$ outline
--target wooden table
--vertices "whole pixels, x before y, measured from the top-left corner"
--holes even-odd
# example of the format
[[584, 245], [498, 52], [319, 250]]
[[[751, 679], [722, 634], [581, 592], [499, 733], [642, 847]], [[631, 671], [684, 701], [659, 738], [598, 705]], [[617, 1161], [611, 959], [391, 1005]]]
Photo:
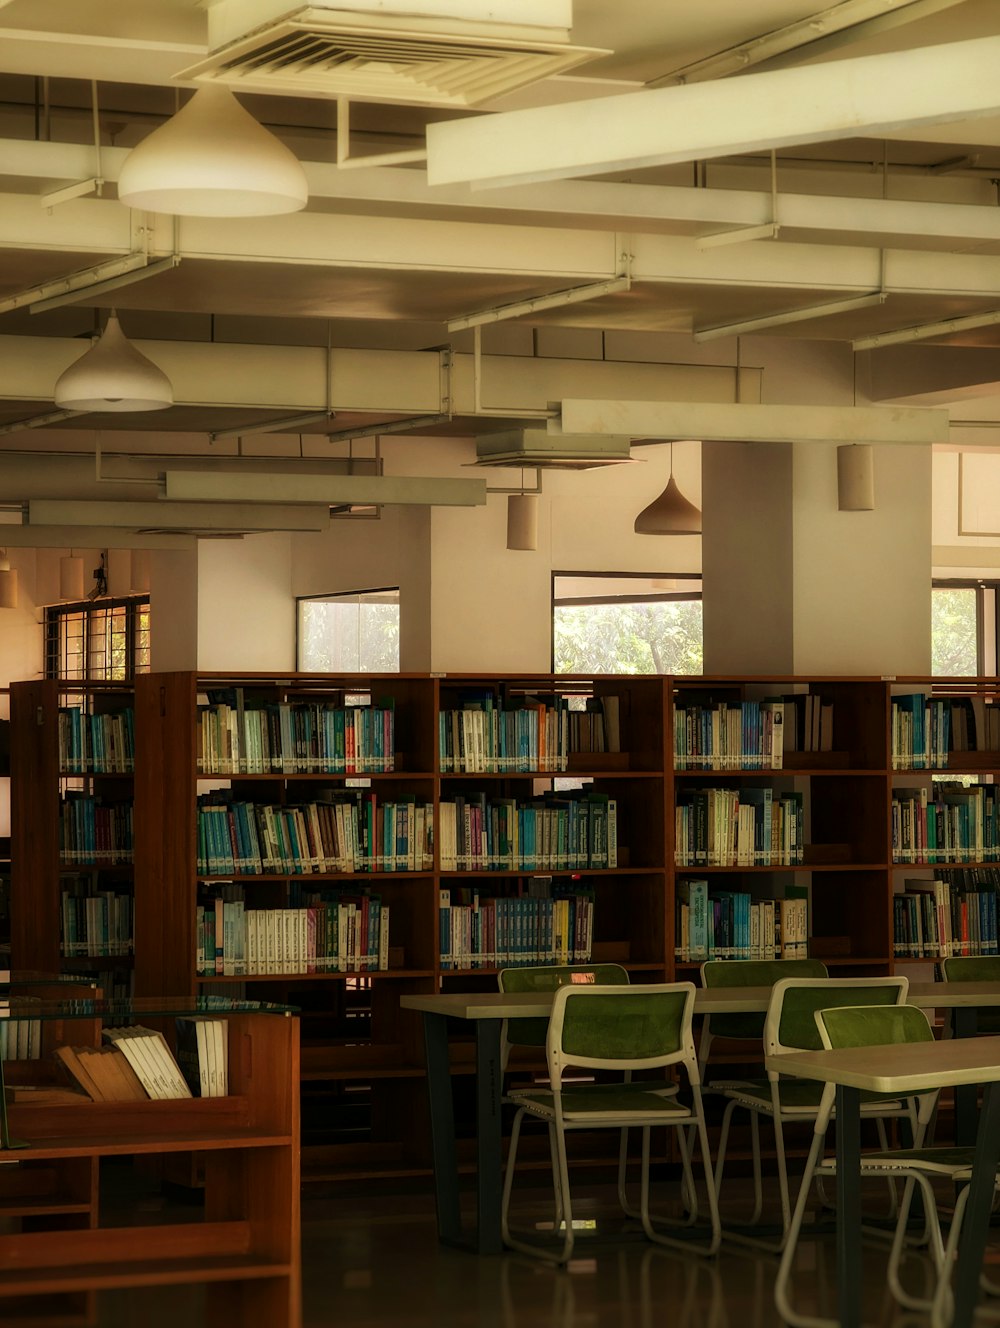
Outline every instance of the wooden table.
[[[492, 992], [403, 995], [400, 1005], [423, 1014], [439, 1239], [446, 1243], [474, 1249], [481, 1254], [501, 1251], [500, 1214], [502, 1168], [500, 1031], [502, 1020], [537, 1016], [550, 1010], [553, 992], [506, 993]], [[448, 1041], [448, 1019], [471, 1023], [475, 1030], [476, 1062], [476, 1107], [477, 1219], [475, 1231], [467, 1234], [462, 1228]], [[951, 1008], [957, 1012], [956, 1032], [975, 1032], [975, 1008], [986, 1005], [1000, 1005], [1000, 985], [988, 983], [910, 983], [909, 1001], [924, 1008]], [[694, 1014], [762, 1013], [767, 1010], [772, 988], [766, 986], [697, 988]], [[958, 1140], [971, 1143], [975, 1136], [976, 1086], [972, 1081], [967, 1092], [956, 1091], [956, 1131]]]
[[959, 1250], [955, 1289], [954, 1328], [970, 1328], [975, 1309], [1000, 1147], [1000, 1036], [913, 1044], [788, 1053], [764, 1057], [768, 1069], [836, 1085], [837, 1143], [837, 1253], [838, 1321], [842, 1328], [860, 1328], [861, 1256], [860, 1140], [860, 1096], [863, 1090], [897, 1096], [916, 1094], [940, 1087], [986, 1084], [986, 1092], [976, 1138], [975, 1163]]

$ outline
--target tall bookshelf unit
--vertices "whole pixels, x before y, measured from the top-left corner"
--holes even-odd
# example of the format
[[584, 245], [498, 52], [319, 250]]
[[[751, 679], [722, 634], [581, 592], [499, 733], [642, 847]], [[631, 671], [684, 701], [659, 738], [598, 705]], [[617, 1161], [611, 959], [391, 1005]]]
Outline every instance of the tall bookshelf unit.
[[[1000, 862], [1000, 841], [950, 861], [898, 860], [899, 790], [923, 787], [934, 805], [937, 775], [968, 775], [991, 790], [1000, 768], [1000, 732], [988, 743], [987, 721], [1000, 711], [999, 681], [814, 677], [573, 677], [552, 674], [332, 675], [177, 672], [139, 676], [134, 685], [136, 768], [134, 777], [136, 994], [239, 994], [301, 1007], [304, 1171], [328, 1179], [425, 1173], [429, 1168], [420, 1026], [398, 1005], [401, 994], [495, 987], [497, 968], [556, 942], [517, 912], [546, 896], [589, 904], [589, 929], [561, 939], [573, 957], [622, 962], [637, 982], [696, 978], [700, 959], [680, 950], [679, 902], [693, 880], [706, 881], [709, 895], [740, 894], [757, 901], [808, 896], [808, 951], [845, 975], [877, 975], [934, 955], [903, 952], [899, 939], [898, 896], [916, 876], [932, 879], [951, 866]], [[208, 796], [279, 812], [359, 799], [426, 811], [434, 842], [427, 858], [390, 843], [385, 859], [259, 868], [208, 863], [199, 835], [199, 801]], [[315, 891], [377, 897], [389, 916], [388, 934], [369, 938], [373, 969], [209, 973], [199, 958], [199, 914], [224, 885], [241, 890], [246, 911], [289, 911]], [[51, 723], [63, 693], [53, 682], [12, 687], [14, 782], [13, 961], [20, 967], [56, 969], [60, 964], [58, 826], [60, 771]], [[321, 770], [304, 731], [295, 764], [263, 768], [254, 752], [238, 753], [235, 767], [213, 769], [204, 749], [205, 713], [230, 702], [230, 722], [246, 734], [249, 712], [284, 706], [323, 714], [359, 706], [391, 712], [373, 768]], [[679, 811], [726, 790], [748, 803], [767, 797], [799, 816], [794, 856], [691, 860], [678, 840]], [[971, 712], [984, 733], [975, 750], [946, 750], [949, 729], [921, 768], [899, 767], [900, 710], [925, 705], [899, 699], [916, 695]], [[781, 697], [785, 737], [779, 766], [757, 730], [745, 746], [738, 724], [718, 751], [712, 746], [736, 712], [758, 716]], [[562, 814], [566, 841], [530, 843], [525, 826], [537, 811]], [[457, 1084], [472, 1080], [472, 1048], [457, 1047], [453, 1063]], [[592, 750], [596, 715], [607, 728], [605, 750]], [[111, 692], [86, 704], [122, 706], [126, 696]], [[607, 818], [617, 825], [616, 856], [608, 855]], [[469, 843], [454, 843], [460, 808]], [[237, 861], [246, 848], [231, 831]]]

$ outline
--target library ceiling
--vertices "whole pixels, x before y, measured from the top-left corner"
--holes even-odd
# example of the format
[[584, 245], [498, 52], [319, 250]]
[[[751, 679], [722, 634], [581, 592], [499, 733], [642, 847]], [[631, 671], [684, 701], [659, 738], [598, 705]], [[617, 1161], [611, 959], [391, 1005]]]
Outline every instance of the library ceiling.
[[[693, 389], [652, 375], [665, 364], [704, 368], [704, 400], [732, 400], [730, 366], [754, 363], [754, 337], [842, 345], [870, 402], [936, 403], [994, 395], [1000, 328], [1000, 97], [993, 71], [1000, 53], [997, 0], [671, 0], [497, 0], [485, 22], [474, 0], [354, 0], [306, 5], [280, 0], [0, 0], [0, 451], [94, 454], [94, 433], [151, 435], [137, 450], [210, 453], [217, 439], [296, 420], [295, 435], [395, 432], [462, 438], [554, 417], [560, 396], [651, 399]], [[305, 206], [272, 215], [175, 213], [128, 181], [130, 154], [206, 89], [238, 103], [302, 165]], [[60, 408], [55, 385], [115, 309], [125, 335], [170, 378], [174, 403], [156, 412]], [[752, 379], [750, 400], [768, 399], [766, 380]]]

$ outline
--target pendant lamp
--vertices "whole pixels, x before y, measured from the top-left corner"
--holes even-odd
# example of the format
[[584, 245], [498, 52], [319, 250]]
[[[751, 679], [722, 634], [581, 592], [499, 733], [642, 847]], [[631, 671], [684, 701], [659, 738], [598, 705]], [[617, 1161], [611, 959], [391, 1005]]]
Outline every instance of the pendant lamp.
[[156, 365], [133, 346], [122, 332], [116, 315], [113, 310], [104, 330], [92, 347], [66, 370], [56, 382], [54, 397], [56, 406], [76, 411], [137, 412], [163, 409], [173, 405], [173, 391], [168, 378]]
[[299, 158], [248, 113], [228, 88], [219, 84], [202, 86], [171, 119], [148, 135], [130, 152], [121, 169], [118, 184], [119, 199], [130, 207], [176, 215], [231, 217], [272, 215], [300, 210], [308, 200], [308, 184]]
[[59, 567], [60, 585], [60, 599], [67, 601], [75, 601], [82, 600], [84, 595], [84, 561], [82, 557], [70, 554], [61, 558]]
[[871, 444], [846, 444], [837, 447], [838, 477], [838, 508], [842, 511], [867, 511], [875, 509], [873, 450]]
[[672, 442], [670, 448], [670, 472], [666, 488], [656, 499], [639, 513], [634, 522], [634, 532], [656, 535], [696, 535], [702, 532], [702, 515], [700, 509], [682, 494], [672, 474]]
[[506, 549], [511, 550], [523, 550], [532, 551], [537, 549], [538, 500], [537, 495], [520, 493], [508, 495]]
[[16, 608], [18, 601], [18, 576], [17, 571], [11, 568], [6, 549], [0, 549], [0, 608]]

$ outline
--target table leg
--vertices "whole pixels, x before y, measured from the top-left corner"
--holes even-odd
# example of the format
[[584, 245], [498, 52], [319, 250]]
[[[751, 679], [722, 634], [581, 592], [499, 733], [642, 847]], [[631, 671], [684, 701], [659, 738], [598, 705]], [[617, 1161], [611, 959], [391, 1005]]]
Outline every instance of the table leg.
[[437, 1220], [439, 1240], [451, 1244], [460, 1244], [462, 1236], [453, 1102], [448, 1049], [447, 1019], [442, 1015], [425, 1012], [423, 1019]]
[[500, 1022], [492, 1019], [476, 1020], [477, 1094], [477, 1184], [478, 1252], [483, 1253], [499, 1253], [502, 1248], [500, 1225], [502, 1166], [501, 1109]]
[[837, 1272], [838, 1322], [841, 1328], [861, 1328], [861, 1211], [860, 1188], [860, 1091], [838, 1084], [836, 1091], [836, 1149], [837, 1163], [836, 1186], [837, 1217], [836, 1256]]
[[[976, 1139], [978, 1084], [956, 1086], [954, 1091], [955, 1113], [955, 1143], [960, 1146], [972, 1146]], [[976, 1007], [955, 1007], [953, 1011], [953, 1023], [955, 1038], [975, 1037], [977, 1030], [978, 1021]]]
[[991, 1082], [986, 1087], [983, 1107], [980, 1117], [976, 1143], [975, 1161], [959, 1246], [956, 1272], [953, 1321], [954, 1328], [970, 1328], [979, 1294], [979, 1280], [986, 1243], [997, 1167], [1000, 1156], [1000, 1088]]

